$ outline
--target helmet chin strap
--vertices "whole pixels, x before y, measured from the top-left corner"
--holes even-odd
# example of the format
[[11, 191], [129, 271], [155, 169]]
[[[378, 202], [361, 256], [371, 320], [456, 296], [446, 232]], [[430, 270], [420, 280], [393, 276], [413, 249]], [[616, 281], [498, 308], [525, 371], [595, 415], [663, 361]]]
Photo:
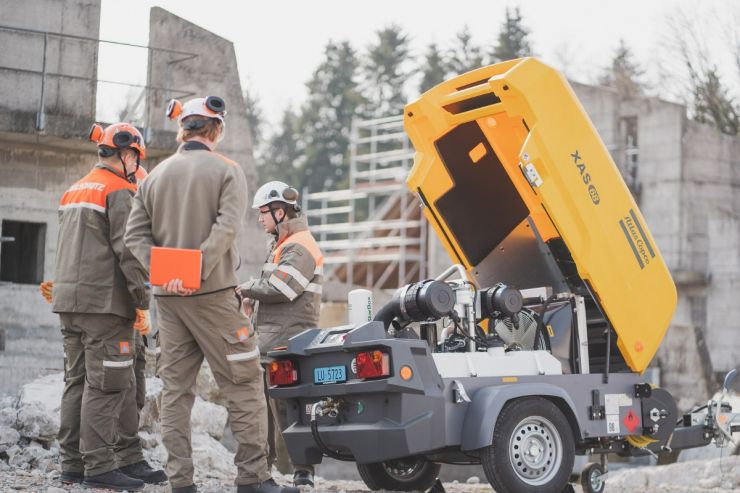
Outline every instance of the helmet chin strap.
[[118, 150], [117, 153], [119, 159], [122, 165], [123, 173], [127, 181], [133, 184], [136, 184], [136, 173], [140, 166], [140, 158], [138, 151], [136, 154], [136, 167], [132, 173], [128, 173], [126, 169], [126, 164], [122, 156], [121, 150]]
[[285, 211], [283, 211], [284, 213], [283, 217], [279, 220], [277, 219], [275, 214], [275, 210], [279, 210], [279, 208], [273, 208], [271, 203], [267, 206], [269, 207], [270, 214], [275, 224], [275, 231], [273, 234], [277, 237], [275, 238], [279, 238], [279, 226], [284, 220], [286, 216], [285, 215]]

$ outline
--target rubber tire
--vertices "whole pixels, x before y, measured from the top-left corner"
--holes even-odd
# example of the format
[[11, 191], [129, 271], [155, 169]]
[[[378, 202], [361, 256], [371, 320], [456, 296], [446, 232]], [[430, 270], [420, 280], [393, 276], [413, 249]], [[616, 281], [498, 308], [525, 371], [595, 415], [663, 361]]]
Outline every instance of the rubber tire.
[[602, 480], [601, 484], [601, 488], [597, 489], [593, 489], [591, 482], [591, 476], [595, 473], [602, 475], [604, 474], [603, 469], [600, 464], [596, 463], [588, 463], [584, 468], [581, 474], [581, 480], [580, 480], [584, 493], [603, 493], [605, 489], [605, 480]]
[[[498, 493], [560, 493], [566, 488], [572, 471], [575, 458], [575, 451], [573, 431], [567, 419], [556, 405], [549, 400], [539, 397], [525, 397], [508, 402], [499, 414], [495, 426], [492, 439], [492, 445], [481, 449], [481, 461], [486, 477], [493, 488]], [[560, 436], [562, 444], [562, 458], [559, 470], [548, 483], [537, 485], [531, 485], [522, 481], [514, 470], [508, 453], [510, 440], [516, 426], [525, 418], [535, 416], [548, 419]], [[498, 448], [504, 453], [495, 453]]]
[[[425, 491], [433, 486], [438, 476], [441, 465], [427, 460], [418, 456], [416, 460], [423, 462], [422, 468], [409, 478], [401, 479], [391, 474], [386, 470], [383, 462], [366, 464], [356, 464], [359, 473], [362, 479], [369, 489], [374, 491], [381, 490], [404, 491], [416, 491], [420, 490]], [[408, 460], [412, 458], [398, 460]]]

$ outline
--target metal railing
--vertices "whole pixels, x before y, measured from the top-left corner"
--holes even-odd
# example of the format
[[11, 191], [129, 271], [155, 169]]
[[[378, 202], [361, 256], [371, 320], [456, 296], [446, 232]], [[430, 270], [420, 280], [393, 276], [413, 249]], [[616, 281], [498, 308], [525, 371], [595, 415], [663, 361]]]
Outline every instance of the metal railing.
[[[29, 74], [38, 77], [40, 81], [40, 91], [29, 96], [35, 99], [36, 118], [35, 127], [40, 133], [45, 130], [48, 111], [48, 87], [51, 80], [88, 81], [92, 92], [90, 102], [95, 105], [90, 116], [98, 121], [126, 120], [142, 128], [146, 139], [150, 137], [148, 130], [151, 109], [148, 104], [149, 96], [152, 91], [161, 91], [168, 97], [184, 97], [194, 94], [190, 91], [169, 87], [152, 86], [150, 82], [152, 51], [169, 54], [168, 66], [196, 58], [197, 54], [176, 50], [54, 32], [0, 25], [0, 35], [5, 34], [12, 39], [3, 43], [5, 50], [13, 50], [21, 46], [28, 51], [27, 36], [40, 38], [41, 44], [35, 56], [19, 58], [15, 66], [0, 64], [0, 79], [2, 72]], [[57, 63], [59, 70], [50, 70], [49, 55], [53, 39], [58, 39], [60, 61], [62, 43], [69, 42], [89, 43], [93, 46], [85, 50], [79, 49], [80, 64], [61, 68], [62, 63]], [[117, 60], [104, 60], [97, 55], [105, 47], [130, 50]], [[98, 73], [105, 64], [113, 65], [122, 74], [109, 78], [99, 78]], [[137, 70], [133, 61], [136, 57], [131, 50], [146, 50], [147, 63]], [[130, 74], [147, 79], [144, 83], [124, 80]], [[84, 54], [92, 55], [95, 61], [85, 69], [85, 63], [90, 61]], [[127, 94], [121, 94], [120, 89], [128, 90]], [[64, 56], [69, 58], [69, 53], [65, 51]], [[118, 95], [114, 88], [119, 88]]]

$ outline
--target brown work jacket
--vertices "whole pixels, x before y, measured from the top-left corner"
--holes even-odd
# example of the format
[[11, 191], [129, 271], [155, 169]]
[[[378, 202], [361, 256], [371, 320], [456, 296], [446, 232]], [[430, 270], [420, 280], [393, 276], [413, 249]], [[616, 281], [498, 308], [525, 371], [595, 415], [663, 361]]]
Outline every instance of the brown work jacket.
[[260, 346], [263, 355], [274, 348], [286, 345], [289, 338], [309, 328], [318, 327], [323, 279], [323, 256], [315, 240], [308, 229], [306, 217], [301, 216], [280, 223], [278, 240], [272, 242], [267, 261], [263, 266], [260, 278], [240, 285], [241, 295], [258, 301], [254, 318]]
[[112, 314], [131, 319], [135, 317], [135, 308], [148, 309], [149, 296], [147, 272], [124, 245], [123, 237], [136, 185], [128, 182], [119, 170], [106, 164], [98, 163], [86, 176], [72, 185], [62, 196], [59, 206], [59, 226], [53, 294], [53, 312]]
[[[205, 145], [195, 142], [185, 142], [176, 153], [159, 164], [142, 184], [135, 196], [124, 239], [126, 245], [144, 266], [149, 270], [151, 246], [156, 246], [202, 250], [201, 287], [195, 294], [204, 294], [234, 287], [238, 284], [235, 272], [239, 265], [239, 257], [235, 240], [245, 214], [248, 198], [247, 182], [243, 171], [237, 163], [215, 152], [210, 151]], [[154, 295], [159, 296], [169, 295], [160, 287], [153, 287]]]

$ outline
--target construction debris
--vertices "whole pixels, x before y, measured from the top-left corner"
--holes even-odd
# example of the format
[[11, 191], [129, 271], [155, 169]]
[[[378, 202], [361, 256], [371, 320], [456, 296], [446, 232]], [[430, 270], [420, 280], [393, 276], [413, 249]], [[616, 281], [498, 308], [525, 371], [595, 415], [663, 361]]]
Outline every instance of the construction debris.
[[[59, 448], [55, 437], [59, 424], [59, 404], [63, 387], [62, 374], [51, 374], [24, 385], [18, 397], [0, 397], [0, 492], [23, 491], [38, 493], [81, 493], [89, 491], [79, 486], [63, 489], [59, 479]], [[639, 490], [661, 493], [730, 493], [740, 488], [740, 457], [725, 448], [723, 457], [679, 463], [670, 466], [626, 468], [610, 472], [608, 492], [613, 493], [625, 493]], [[235, 473], [234, 456], [221, 442], [224, 437], [227, 412], [223, 406], [201, 399], [207, 390], [203, 387], [197, 394], [191, 418], [195, 478], [200, 492], [211, 493], [232, 491]], [[150, 376], [147, 380], [147, 399], [142, 415], [140, 436], [145, 457], [153, 466], [164, 466], [167, 452], [162, 444], [159, 418], [162, 384], [159, 379]], [[366, 485], [359, 481], [317, 479], [317, 491], [339, 493], [367, 491]], [[448, 493], [477, 493], [490, 492], [490, 486], [475, 476], [464, 482], [445, 483], [444, 488]], [[170, 487], [149, 485], [144, 491], [150, 493], [166, 493]], [[276, 480], [283, 484], [289, 484], [292, 478], [275, 473]], [[704, 448], [709, 455], [716, 450], [712, 446]], [[204, 375], [203, 381], [212, 381], [212, 376]], [[575, 486], [575, 492], [582, 492], [580, 486]]]

